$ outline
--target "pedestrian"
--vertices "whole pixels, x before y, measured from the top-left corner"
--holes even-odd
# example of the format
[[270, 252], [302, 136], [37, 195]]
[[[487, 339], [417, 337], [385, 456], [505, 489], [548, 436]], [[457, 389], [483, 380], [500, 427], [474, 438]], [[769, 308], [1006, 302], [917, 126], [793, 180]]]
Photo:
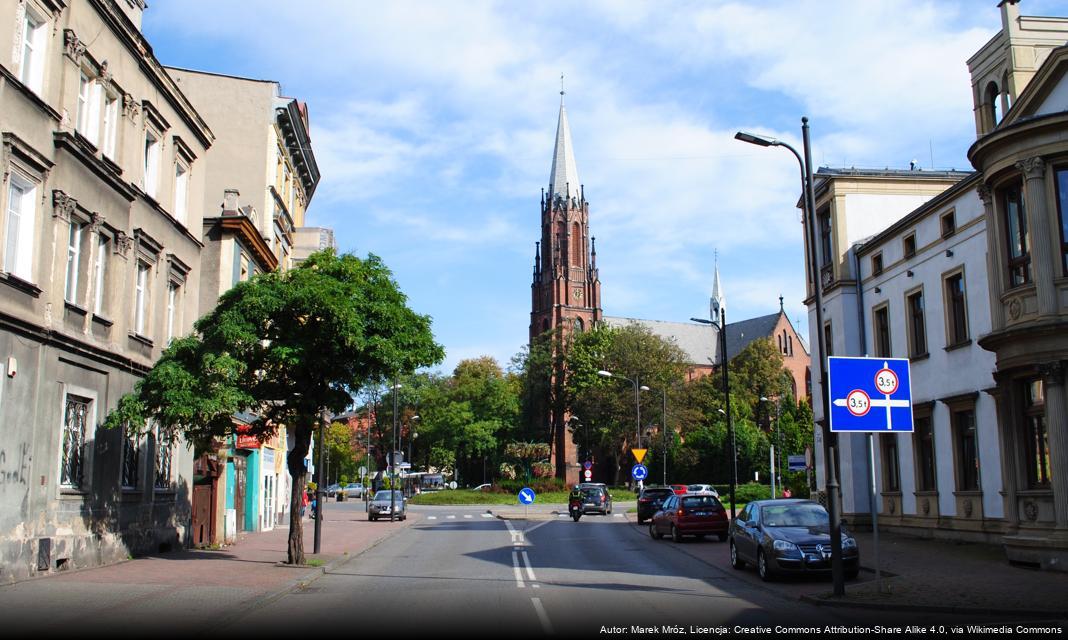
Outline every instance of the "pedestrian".
[[309, 498], [307, 488], [305, 488], [302, 493], [301, 510], [301, 518], [305, 517], [306, 510], [309, 504]]
[[783, 494], [782, 494], [784, 498], [790, 498], [792, 497], [792, 493], [788, 487], [783, 490]]

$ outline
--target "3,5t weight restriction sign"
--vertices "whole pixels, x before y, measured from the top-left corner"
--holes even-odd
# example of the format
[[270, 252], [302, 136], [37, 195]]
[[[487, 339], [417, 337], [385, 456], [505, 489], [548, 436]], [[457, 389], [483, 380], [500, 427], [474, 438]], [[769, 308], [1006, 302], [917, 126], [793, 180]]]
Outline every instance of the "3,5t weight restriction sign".
[[834, 432], [913, 432], [909, 363], [908, 359], [874, 358], [828, 357], [828, 386], [830, 398], [830, 430]]

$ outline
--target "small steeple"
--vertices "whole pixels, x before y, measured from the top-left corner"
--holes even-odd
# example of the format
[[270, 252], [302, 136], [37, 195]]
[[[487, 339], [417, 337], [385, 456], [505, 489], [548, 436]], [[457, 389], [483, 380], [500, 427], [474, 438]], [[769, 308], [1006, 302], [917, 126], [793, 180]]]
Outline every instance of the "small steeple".
[[712, 321], [717, 324], [720, 323], [721, 311], [725, 310], [725, 297], [722, 292], [718, 267], [718, 249], [715, 253], [715, 266], [713, 288], [712, 295], [710, 301], [710, 312]]
[[580, 185], [568, 121], [563, 99], [564, 93], [562, 85], [561, 90], [561, 100], [558, 119], [558, 125], [550, 177], [550, 199], [554, 199], [558, 195], [567, 198], [571, 197], [568, 192], [570, 184]]
[[784, 299], [782, 295], [780, 294], [779, 298], [780, 306], [780, 314], [784, 313]]
[[536, 251], [534, 267], [533, 278], [534, 282], [538, 282], [540, 280], [541, 266], [540, 245], [540, 241], [536, 243]]

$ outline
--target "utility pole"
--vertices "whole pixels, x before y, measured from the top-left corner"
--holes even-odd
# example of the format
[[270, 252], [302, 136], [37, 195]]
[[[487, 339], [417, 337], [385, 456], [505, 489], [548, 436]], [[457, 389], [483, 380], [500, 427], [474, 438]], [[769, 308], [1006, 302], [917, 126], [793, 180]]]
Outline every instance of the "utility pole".
[[316, 504], [316, 516], [314, 526], [314, 542], [313, 553], [319, 554], [321, 549], [321, 535], [326, 492], [324, 487], [325, 473], [325, 442], [324, 438], [325, 426], [328, 419], [327, 409], [323, 408], [320, 415], [319, 436], [319, 463], [317, 471]]

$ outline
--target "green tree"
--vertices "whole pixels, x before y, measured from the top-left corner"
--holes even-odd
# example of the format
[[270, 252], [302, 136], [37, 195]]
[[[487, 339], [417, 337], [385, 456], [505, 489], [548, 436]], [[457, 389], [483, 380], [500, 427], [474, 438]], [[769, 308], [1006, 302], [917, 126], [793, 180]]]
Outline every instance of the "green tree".
[[[647, 327], [632, 323], [622, 327], [599, 325], [574, 337], [566, 353], [567, 377], [565, 403], [570, 412], [581, 416], [582, 427], [573, 424], [574, 436], [580, 444], [586, 437], [587, 426], [594, 446], [602, 447], [615, 458], [615, 483], [620, 482], [622, 466], [630, 457], [629, 449], [636, 446], [639, 427], [636, 423], [637, 411], [633, 384], [619, 378], [608, 378], [598, 375], [599, 371], [605, 370], [656, 390], [639, 394], [642, 418], [641, 430], [645, 432], [647, 425], [662, 423], [662, 390], [668, 389], [669, 405], [675, 406], [681, 396], [676, 384], [683, 379], [688, 366], [686, 355], [678, 346], [655, 335]], [[678, 428], [669, 419], [668, 428]]]
[[[149, 417], [158, 422], [163, 433], [201, 443], [233, 433], [232, 414], [244, 410], [258, 416], [251, 429], [263, 438], [285, 423], [295, 443], [286, 460], [292, 479], [291, 504], [298, 505], [305, 482], [304, 459], [322, 412], [341, 413], [362, 384], [441, 361], [444, 349], [433, 340], [430, 317], [413, 313], [382, 260], [372, 255], [363, 260], [349, 254], [339, 255], [329, 250], [312, 254], [298, 269], [260, 274], [222, 294], [215, 309], [197, 321], [192, 335], [173, 341], [150, 372], [107, 418], [106, 427], [143, 430]], [[305, 561], [299, 508], [291, 509], [287, 562], [297, 564]]]
[[352, 430], [347, 424], [340, 422], [333, 422], [325, 431], [324, 436], [326, 451], [334, 477], [342, 478], [338, 481], [343, 485], [347, 483], [347, 479], [357, 477], [358, 468], [363, 460], [357, 453], [362, 453], [362, 448], [359, 444]]

